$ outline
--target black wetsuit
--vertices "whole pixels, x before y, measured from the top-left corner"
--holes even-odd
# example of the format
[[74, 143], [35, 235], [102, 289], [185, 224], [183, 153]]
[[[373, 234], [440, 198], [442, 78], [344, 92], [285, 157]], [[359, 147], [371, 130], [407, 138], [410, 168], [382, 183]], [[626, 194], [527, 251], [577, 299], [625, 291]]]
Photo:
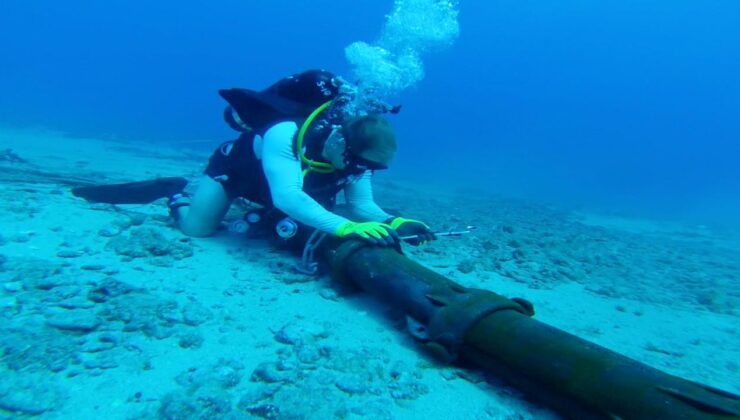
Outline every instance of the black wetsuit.
[[[272, 199], [267, 179], [260, 159], [255, 154], [254, 149], [255, 133], [244, 133], [236, 140], [224, 143], [217, 148], [211, 157], [204, 173], [213, 179], [221, 183], [229, 199], [243, 198], [268, 208], [273, 208]], [[350, 174], [339, 171], [327, 174], [311, 172], [304, 178], [304, 191], [328, 210], [334, 207], [336, 196], [350, 180]], [[306, 137], [306, 155], [313, 159], [320, 157], [322, 149], [328, 135], [326, 131], [310, 130]]]

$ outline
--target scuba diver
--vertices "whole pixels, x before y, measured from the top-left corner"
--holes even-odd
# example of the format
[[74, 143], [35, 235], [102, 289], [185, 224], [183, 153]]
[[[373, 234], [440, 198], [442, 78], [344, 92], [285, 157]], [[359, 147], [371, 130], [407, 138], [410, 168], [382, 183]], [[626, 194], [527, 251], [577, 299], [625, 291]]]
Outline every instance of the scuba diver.
[[[262, 207], [262, 211], [251, 215], [262, 223], [283, 223], [276, 232], [286, 239], [303, 225], [337, 237], [359, 239], [378, 246], [396, 246], [401, 239], [415, 246], [437, 238], [432, 230], [423, 222], [387, 213], [374, 202], [371, 181], [374, 172], [388, 168], [397, 148], [394, 130], [381, 113], [398, 112], [398, 108], [384, 105], [363, 106], [361, 113], [356, 110], [356, 94], [348, 83], [325, 70], [309, 70], [283, 79], [264, 90], [226, 89], [218, 92], [229, 104], [224, 113], [225, 122], [240, 133], [239, 139], [221, 144], [211, 157], [196, 191], [191, 197], [183, 192], [186, 182], [183, 178], [166, 178], [136, 183], [74, 188], [72, 193], [89, 201], [115, 203], [145, 203], [167, 196], [169, 211], [183, 233], [196, 237], [208, 236], [216, 232], [234, 199], [243, 199]], [[344, 191], [347, 215], [336, 214], [336, 196]], [[286, 220], [294, 223], [286, 228]]]

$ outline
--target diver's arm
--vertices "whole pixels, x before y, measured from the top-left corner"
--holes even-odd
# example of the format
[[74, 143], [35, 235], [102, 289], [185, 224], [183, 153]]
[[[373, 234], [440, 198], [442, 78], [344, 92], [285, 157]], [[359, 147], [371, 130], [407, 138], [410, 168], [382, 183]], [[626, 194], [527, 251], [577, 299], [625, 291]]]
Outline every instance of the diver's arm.
[[346, 202], [349, 206], [351, 213], [361, 220], [374, 221], [385, 221], [392, 217], [392, 216], [381, 209], [375, 202], [373, 197], [372, 182], [372, 171], [366, 171], [361, 177], [354, 182], [346, 186], [344, 190]]
[[283, 122], [271, 127], [265, 134], [262, 147], [262, 161], [274, 205], [289, 216], [297, 221], [334, 235], [340, 227], [345, 224], [348, 220], [328, 211], [303, 191], [303, 175], [301, 165], [293, 150], [293, 138], [297, 130], [296, 124], [292, 122]]

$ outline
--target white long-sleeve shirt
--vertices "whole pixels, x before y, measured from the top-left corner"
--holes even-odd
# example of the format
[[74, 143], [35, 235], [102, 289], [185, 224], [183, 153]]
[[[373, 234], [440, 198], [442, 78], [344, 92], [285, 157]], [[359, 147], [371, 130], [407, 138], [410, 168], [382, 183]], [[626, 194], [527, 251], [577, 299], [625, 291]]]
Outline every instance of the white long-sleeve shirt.
[[[283, 122], [275, 125], [268, 130], [261, 142], [255, 140], [255, 154], [261, 159], [275, 207], [301, 223], [311, 226], [325, 232], [333, 234], [349, 220], [327, 210], [303, 191], [303, 172], [300, 161], [294, 152], [293, 139], [298, 129], [294, 122]], [[372, 190], [372, 172], [367, 171], [344, 186], [345, 198], [351, 213], [364, 221], [382, 221], [392, 217], [375, 203]]]

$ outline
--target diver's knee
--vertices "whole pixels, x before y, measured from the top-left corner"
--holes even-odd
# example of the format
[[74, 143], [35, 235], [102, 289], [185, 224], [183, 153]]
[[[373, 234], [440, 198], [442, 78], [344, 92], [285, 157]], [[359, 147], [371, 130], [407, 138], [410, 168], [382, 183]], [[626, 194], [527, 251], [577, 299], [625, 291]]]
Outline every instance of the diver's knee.
[[179, 227], [182, 233], [190, 237], [194, 237], [199, 238], [211, 236], [215, 231], [212, 227], [207, 224], [200, 221], [193, 221], [192, 218], [186, 217], [180, 220]]

